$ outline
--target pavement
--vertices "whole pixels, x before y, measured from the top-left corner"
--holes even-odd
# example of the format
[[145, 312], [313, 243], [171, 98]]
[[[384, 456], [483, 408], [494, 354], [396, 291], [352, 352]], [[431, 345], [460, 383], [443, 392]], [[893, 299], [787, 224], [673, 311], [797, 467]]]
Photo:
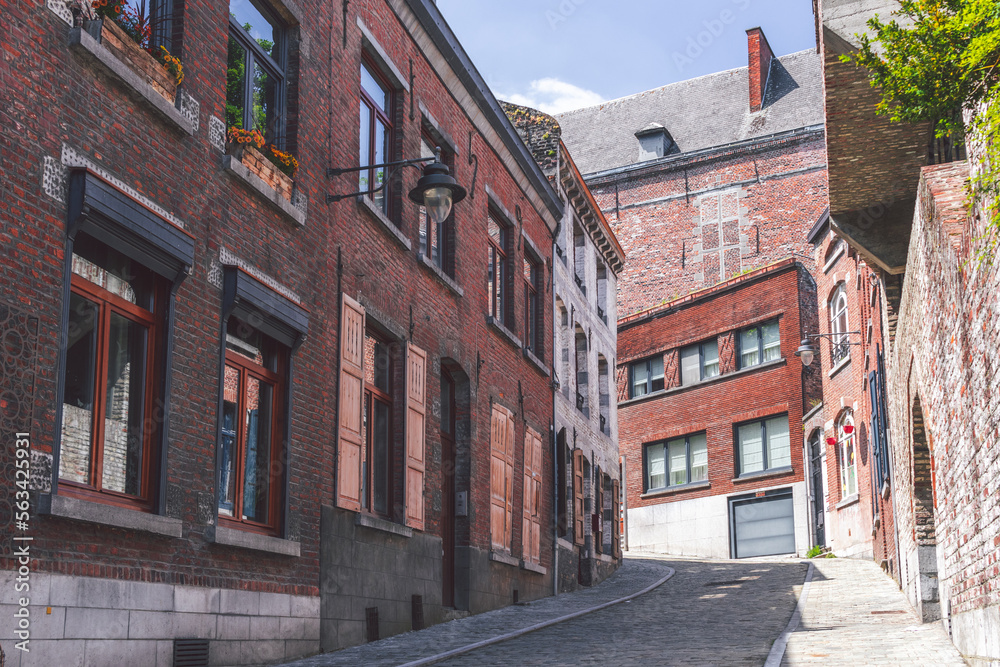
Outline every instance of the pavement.
[[963, 666], [967, 664], [950, 640], [942, 624], [938, 622], [922, 623], [894, 582], [873, 561], [823, 558], [811, 560], [815, 569], [808, 585], [800, 625], [790, 634], [781, 665], [855, 665], [878, 666], [886, 665], [913, 666], [922, 665], [937, 667]]
[[939, 623], [921, 625], [896, 586], [873, 562], [844, 559], [817, 559], [810, 561], [777, 557], [738, 561], [687, 559], [630, 554], [616, 573], [595, 587], [443, 623], [418, 632], [406, 633], [375, 642], [289, 663], [287, 667], [371, 666], [440, 664], [450, 667], [496, 665], [732, 665], [931, 665], [943, 667], [966, 665]]

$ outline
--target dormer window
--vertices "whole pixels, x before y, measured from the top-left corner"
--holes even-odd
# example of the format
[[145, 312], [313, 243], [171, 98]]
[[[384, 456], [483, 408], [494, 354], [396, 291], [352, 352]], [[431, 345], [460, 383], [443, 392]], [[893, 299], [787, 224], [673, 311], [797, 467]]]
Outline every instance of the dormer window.
[[679, 150], [671, 135], [664, 126], [658, 123], [651, 123], [635, 133], [640, 145], [638, 162], [645, 161], [663, 157]]

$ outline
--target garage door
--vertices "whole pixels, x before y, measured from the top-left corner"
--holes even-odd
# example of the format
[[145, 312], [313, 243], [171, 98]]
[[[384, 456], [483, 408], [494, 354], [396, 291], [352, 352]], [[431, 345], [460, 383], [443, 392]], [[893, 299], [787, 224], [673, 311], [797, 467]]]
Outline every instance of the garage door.
[[730, 520], [732, 533], [733, 557], [738, 558], [794, 553], [795, 549], [793, 507], [792, 492], [787, 490], [765, 496], [731, 500]]

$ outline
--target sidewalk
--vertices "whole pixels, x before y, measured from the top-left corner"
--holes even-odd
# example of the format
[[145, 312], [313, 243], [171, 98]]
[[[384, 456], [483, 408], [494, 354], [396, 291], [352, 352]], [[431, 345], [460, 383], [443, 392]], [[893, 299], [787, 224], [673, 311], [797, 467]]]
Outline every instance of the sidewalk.
[[310, 667], [398, 665], [414, 662], [491, 640], [599, 607], [638, 593], [662, 581], [671, 575], [672, 569], [656, 559], [626, 556], [623, 564], [616, 573], [600, 584], [591, 588], [542, 599], [436, 625], [421, 631], [401, 634], [382, 640], [288, 663], [285, 667]]
[[806, 588], [801, 621], [789, 637], [781, 665], [903, 665], [907, 666], [922, 665], [938, 667], [962, 666], [966, 663], [948, 637], [941, 623], [921, 623], [894, 581], [886, 576], [873, 561], [846, 559], [813, 559], [814, 570]]

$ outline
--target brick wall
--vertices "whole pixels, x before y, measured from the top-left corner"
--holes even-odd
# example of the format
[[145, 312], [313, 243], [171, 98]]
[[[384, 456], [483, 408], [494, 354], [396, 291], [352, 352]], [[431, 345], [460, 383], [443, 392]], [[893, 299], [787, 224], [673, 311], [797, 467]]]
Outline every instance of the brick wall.
[[[978, 214], [970, 219], [964, 207], [964, 182], [969, 172], [966, 162], [923, 168], [890, 368], [890, 399], [896, 508], [901, 562], [901, 580], [913, 604], [931, 619], [939, 613], [949, 619], [954, 642], [964, 654], [996, 660], [1000, 655], [986, 637], [997, 633], [996, 611], [1000, 602], [1000, 572], [997, 567], [997, 550], [1000, 545], [1000, 498], [995, 491], [1000, 472], [1000, 454], [995, 444], [1000, 436], [1000, 394], [997, 388], [996, 350], [1000, 347], [1000, 312], [995, 297], [1000, 281], [1000, 268], [970, 260], [981, 245], [983, 219]], [[930, 547], [930, 516], [932, 507], [935, 545]]]
[[636, 170], [627, 174], [590, 179], [588, 183], [626, 251], [627, 263], [619, 279], [618, 318], [666, 303], [691, 292], [769, 264], [794, 252], [808, 256], [812, 249], [806, 241], [807, 232], [827, 207], [826, 158], [822, 131], [800, 138], [758, 143], [742, 150], [722, 150], [709, 156], [675, 158], [667, 165]]

